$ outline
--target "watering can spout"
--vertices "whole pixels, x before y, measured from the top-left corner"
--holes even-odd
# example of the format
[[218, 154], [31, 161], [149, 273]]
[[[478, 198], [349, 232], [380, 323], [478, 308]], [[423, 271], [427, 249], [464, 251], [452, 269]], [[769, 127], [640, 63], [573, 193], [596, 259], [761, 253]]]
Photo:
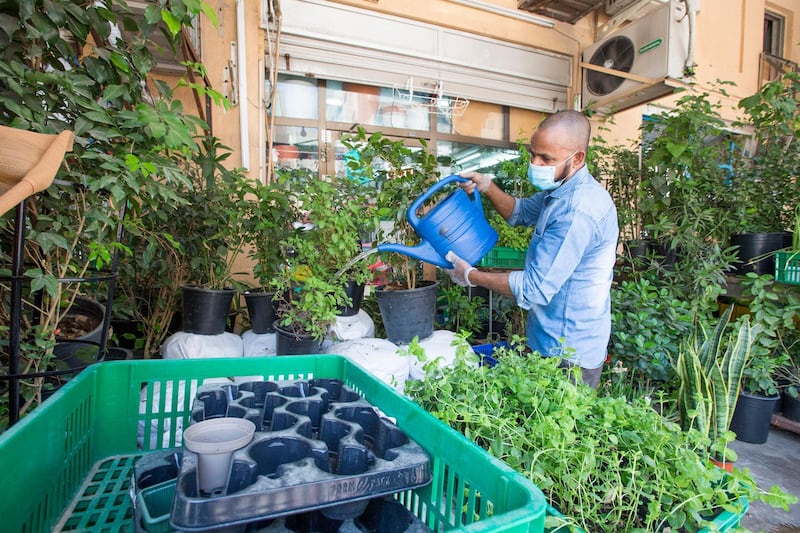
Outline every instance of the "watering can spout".
[[418, 260], [430, 263], [443, 268], [453, 268], [453, 265], [444, 259], [426, 240], [420, 244], [415, 246], [409, 246], [400, 244], [392, 243], [379, 244], [377, 248], [381, 252], [393, 252], [402, 254]]

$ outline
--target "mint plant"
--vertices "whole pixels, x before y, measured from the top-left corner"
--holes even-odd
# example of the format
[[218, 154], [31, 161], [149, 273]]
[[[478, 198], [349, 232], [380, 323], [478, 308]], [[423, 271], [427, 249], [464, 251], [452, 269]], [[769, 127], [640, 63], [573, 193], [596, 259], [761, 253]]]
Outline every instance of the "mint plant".
[[497, 348], [494, 353], [500, 362], [493, 368], [477, 365], [477, 354], [460, 354], [453, 367], [439, 368], [422, 380], [407, 382], [405, 391], [420, 405], [531, 480], [545, 493], [550, 504], [567, 516], [566, 521], [584, 531], [664, 531], [667, 526], [674, 531], [698, 531], [724, 509], [743, 512], [743, 496], [785, 508], [798, 499], [774, 487], [768, 492], [758, 489], [750, 473], [735, 469], [731, 475], [712, 465], [707, 452], [710, 439], [694, 430], [683, 431], [674, 423], [658, 414], [644, 397], [630, 402], [623, 398], [600, 396], [591, 388], [573, 385], [554, 359], [521, 354], [521, 343], [510, 343], [520, 348]]

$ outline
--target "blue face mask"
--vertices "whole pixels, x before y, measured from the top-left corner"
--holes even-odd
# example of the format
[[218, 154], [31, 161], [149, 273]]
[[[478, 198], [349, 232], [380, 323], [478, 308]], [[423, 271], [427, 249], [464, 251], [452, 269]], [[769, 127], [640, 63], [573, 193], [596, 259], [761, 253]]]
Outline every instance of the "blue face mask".
[[556, 169], [563, 164], [577, 153], [577, 151], [575, 151], [562, 162], [553, 166], [538, 166], [531, 163], [529, 164], [528, 177], [531, 183], [538, 189], [544, 191], [548, 191], [553, 190], [560, 186], [563, 181], [564, 180], [556, 181], [555, 176]]

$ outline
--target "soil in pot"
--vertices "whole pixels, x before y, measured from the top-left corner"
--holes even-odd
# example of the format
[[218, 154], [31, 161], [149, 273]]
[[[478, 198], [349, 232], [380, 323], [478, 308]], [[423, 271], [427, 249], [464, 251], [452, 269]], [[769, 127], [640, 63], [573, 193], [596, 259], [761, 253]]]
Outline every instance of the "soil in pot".
[[71, 340], [88, 341], [99, 343], [101, 337], [103, 321], [105, 314], [105, 307], [97, 301], [83, 297], [76, 297], [74, 301], [63, 318], [58, 323], [55, 334], [57, 340]]

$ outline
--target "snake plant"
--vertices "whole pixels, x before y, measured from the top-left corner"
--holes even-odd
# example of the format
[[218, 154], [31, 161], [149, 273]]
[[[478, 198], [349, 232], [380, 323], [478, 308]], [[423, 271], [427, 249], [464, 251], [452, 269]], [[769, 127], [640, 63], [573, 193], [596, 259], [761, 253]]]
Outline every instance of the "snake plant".
[[710, 439], [712, 452], [720, 453], [728, 439], [726, 435], [737, 401], [744, 369], [750, 356], [751, 348], [757, 330], [751, 326], [747, 317], [738, 322], [737, 329], [726, 336], [725, 333], [730, 320], [731, 308], [727, 308], [709, 337], [704, 327], [700, 327], [700, 336], [696, 335], [684, 344], [679, 353], [676, 368], [680, 381], [678, 393], [678, 403], [681, 427], [685, 430], [694, 428]]

